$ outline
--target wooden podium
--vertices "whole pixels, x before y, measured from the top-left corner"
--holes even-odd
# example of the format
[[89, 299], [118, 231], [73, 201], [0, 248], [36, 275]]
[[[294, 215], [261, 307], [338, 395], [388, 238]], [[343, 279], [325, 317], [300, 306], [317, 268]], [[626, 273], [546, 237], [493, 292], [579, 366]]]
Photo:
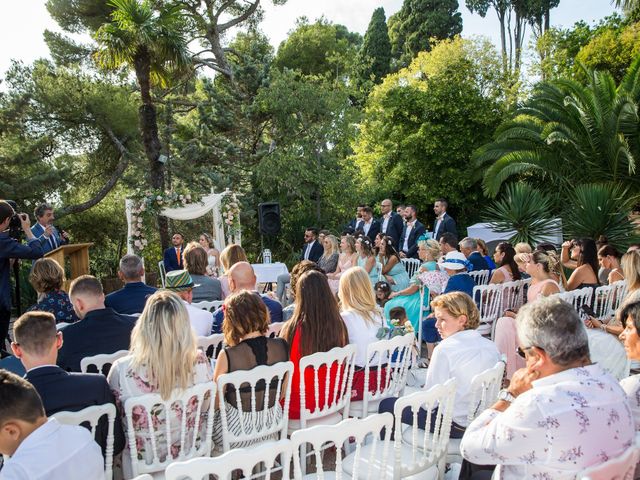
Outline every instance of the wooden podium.
[[71, 274], [65, 282], [64, 290], [68, 291], [69, 284], [74, 279], [82, 275], [89, 274], [89, 247], [93, 246], [93, 243], [80, 243], [76, 244], [71, 244], [63, 245], [51, 251], [44, 255], [45, 258], [50, 258], [54, 260], [65, 270], [66, 260], [69, 260]]

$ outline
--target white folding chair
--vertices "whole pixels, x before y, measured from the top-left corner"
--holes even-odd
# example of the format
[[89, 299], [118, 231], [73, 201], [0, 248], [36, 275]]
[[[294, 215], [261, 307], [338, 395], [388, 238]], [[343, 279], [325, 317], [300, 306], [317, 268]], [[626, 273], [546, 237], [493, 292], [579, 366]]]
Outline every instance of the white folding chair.
[[[389, 412], [381, 414], [375, 414], [363, 419], [350, 418], [332, 426], [316, 426], [294, 432], [291, 437], [293, 456], [294, 479], [340, 479], [344, 478], [373, 479], [384, 479], [385, 470], [379, 467], [385, 465], [389, 456], [390, 432], [393, 425], [393, 415]], [[336, 449], [335, 469], [325, 470], [326, 466], [321, 453], [330, 445], [335, 445]], [[316, 472], [305, 475], [306, 467], [306, 456], [301, 457], [300, 452], [307, 452], [310, 445], [310, 452], [315, 458]], [[343, 458], [343, 452], [352, 452]], [[380, 437], [383, 430], [385, 433], [382, 440]]]
[[128, 355], [130, 351], [126, 350], [120, 350], [113, 353], [105, 354], [100, 354], [92, 356], [82, 358], [80, 363], [81, 373], [87, 373], [90, 366], [96, 367], [98, 373], [106, 375], [103, 368], [107, 365], [111, 365], [117, 360]]
[[165, 288], [166, 284], [166, 271], [164, 263], [164, 261], [162, 260], [158, 262], [158, 269], [162, 287]]
[[[505, 367], [505, 362], [499, 361], [495, 366], [480, 373], [474, 376], [471, 382], [469, 393], [471, 399], [467, 416], [467, 426], [481, 413], [497, 401], [498, 394], [501, 388]], [[462, 463], [462, 457], [460, 451], [460, 447], [461, 439], [450, 439], [448, 445], [447, 463]]]
[[194, 307], [200, 309], [206, 310], [211, 312], [214, 311], [222, 305], [224, 303], [221, 301], [201, 301], [199, 302], [195, 302], [191, 304]]
[[563, 300], [572, 305], [575, 310], [579, 312], [582, 305], [590, 305], [594, 291], [594, 289], [590, 287], [584, 287], [584, 288], [556, 294], [559, 298]]
[[[182, 461], [198, 457], [209, 456], [212, 450], [212, 436], [215, 399], [215, 389], [211, 382], [197, 384], [183, 391], [175, 391], [166, 401], [158, 394], [149, 394], [128, 398], [123, 405], [126, 419], [129, 455], [123, 454], [123, 469], [126, 479], [145, 473], [152, 474], [162, 472], [174, 461]], [[181, 411], [179, 426], [169, 420], [173, 411]], [[134, 416], [138, 425], [142, 424], [146, 427], [138, 431], [134, 430]], [[159, 421], [162, 413], [165, 421]], [[187, 420], [188, 412], [193, 415]], [[142, 440], [139, 445], [136, 439]], [[146, 445], [145, 438], [150, 445]]]
[[[372, 343], [367, 346], [367, 363], [364, 368], [364, 391], [363, 400], [350, 402], [349, 412], [352, 417], [365, 418], [370, 414], [378, 411], [378, 406], [381, 400], [395, 396], [400, 396], [405, 387], [409, 367], [412, 361], [412, 351], [415, 339], [414, 333], [407, 334]], [[373, 376], [375, 389], [372, 393], [368, 387]]]
[[153, 480], [153, 477], [149, 474], [144, 474], [137, 476], [130, 480]]
[[201, 336], [197, 337], [197, 347], [205, 352], [208, 356], [209, 350], [211, 347], [211, 354], [210, 358], [214, 360], [216, 359], [224, 343], [224, 334], [213, 334], [208, 336]]
[[623, 454], [598, 465], [593, 466], [583, 470], [578, 474], [576, 478], [582, 480], [630, 480], [634, 478], [634, 473], [640, 457], [640, 451], [636, 442], [623, 452]]
[[266, 337], [273, 338], [278, 337], [279, 334], [282, 328], [286, 322], [276, 322], [274, 323], [270, 323], [269, 326], [268, 330], [266, 334], [265, 333]]
[[[301, 358], [299, 363], [300, 379], [300, 420], [290, 419], [288, 430], [290, 434], [299, 429], [318, 424], [336, 424], [349, 416], [349, 405], [355, 364], [356, 346], [351, 344], [344, 347], [336, 347], [327, 352], [320, 352]], [[307, 398], [305, 386], [305, 373], [308, 368], [312, 370], [314, 383], [313, 396], [315, 403], [313, 412], [307, 406]], [[325, 372], [324, 376], [325, 384], [324, 392], [319, 391], [320, 370], [324, 368]], [[332, 386], [330, 380], [330, 373], [332, 369], [337, 372]], [[320, 400], [321, 395], [325, 405], [321, 406]]]
[[420, 260], [419, 259], [409, 258], [402, 258], [401, 261], [405, 268], [409, 276], [410, 277], [411, 277], [416, 273], [419, 268], [421, 264]]
[[611, 314], [615, 288], [613, 285], [603, 285], [595, 289], [593, 301], [595, 317], [600, 320], [604, 321], [608, 321]]
[[614, 316], [622, 303], [622, 302], [626, 296], [628, 286], [625, 280], [614, 282], [611, 286], [614, 288], [613, 299], [612, 299], [610, 316]]
[[77, 412], [64, 411], [56, 412], [53, 416], [59, 423], [67, 425], [80, 425], [84, 423], [89, 423], [91, 432], [95, 437], [95, 431], [98, 424], [102, 417], [107, 416], [108, 426], [105, 450], [105, 480], [111, 480], [113, 476], [114, 431], [116, 415], [116, 408], [112, 403], [91, 406]]
[[282, 470], [282, 479], [288, 480], [290, 476], [290, 466], [292, 454], [292, 442], [287, 439], [277, 441], [267, 442], [257, 446], [244, 449], [235, 449], [217, 457], [211, 458], [197, 458], [182, 462], [175, 462], [167, 467], [165, 476], [166, 480], [185, 480], [189, 479], [198, 480], [214, 476], [219, 480], [231, 480], [235, 478], [264, 478], [269, 479], [274, 471]]
[[478, 271], [473, 271], [469, 272], [469, 274], [473, 279], [475, 283], [475, 285], [479, 286], [480, 285], [487, 285], [489, 281], [490, 275], [491, 270], [476, 270]]
[[505, 282], [501, 284], [502, 290], [501, 297], [502, 295], [501, 310], [502, 310], [499, 315], [506, 310], [509, 309], [516, 311], [522, 306], [524, 298], [523, 297], [524, 283], [520, 280], [516, 280], [509, 282]]
[[491, 284], [487, 285], [478, 285], [473, 288], [473, 298], [474, 302], [478, 307], [480, 315], [480, 323], [477, 329], [480, 334], [486, 336], [490, 335], [493, 336], [493, 331], [495, 323], [500, 314], [500, 310], [502, 306], [502, 286], [498, 284]]
[[[223, 451], [227, 452], [233, 448], [275, 439], [286, 438], [288, 427], [288, 417], [291, 388], [291, 378], [295, 367], [291, 361], [277, 363], [270, 366], [262, 365], [249, 370], [238, 370], [231, 373], [221, 375], [217, 381], [220, 415], [222, 426], [222, 443]], [[250, 392], [250, 398], [243, 401], [242, 392]], [[235, 405], [231, 406], [227, 401], [227, 396], [232, 396]], [[237, 425], [230, 424], [230, 420], [236, 421]], [[284, 401], [284, 405], [279, 404], [282, 397]], [[229, 393], [230, 389], [234, 389], [234, 393]], [[275, 387], [275, 392], [270, 391]], [[233, 417], [237, 412], [237, 417]]]

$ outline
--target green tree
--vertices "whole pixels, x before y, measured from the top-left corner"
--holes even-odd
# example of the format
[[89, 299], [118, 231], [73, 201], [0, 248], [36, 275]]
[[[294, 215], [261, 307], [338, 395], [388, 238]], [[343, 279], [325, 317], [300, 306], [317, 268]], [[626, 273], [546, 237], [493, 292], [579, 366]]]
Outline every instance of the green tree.
[[384, 9], [381, 6], [374, 11], [366, 33], [365, 33], [363, 45], [359, 53], [360, 70], [359, 75], [361, 82], [371, 81], [376, 84], [381, 82], [384, 77], [390, 72], [391, 48]]
[[462, 17], [458, 10], [458, 0], [404, 0], [401, 9], [389, 19], [389, 32], [393, 55], [398, 61], [398, 66], [407, 66], [420, 51], [430, 51], [432, 40], [450, 39], [462, 32]]

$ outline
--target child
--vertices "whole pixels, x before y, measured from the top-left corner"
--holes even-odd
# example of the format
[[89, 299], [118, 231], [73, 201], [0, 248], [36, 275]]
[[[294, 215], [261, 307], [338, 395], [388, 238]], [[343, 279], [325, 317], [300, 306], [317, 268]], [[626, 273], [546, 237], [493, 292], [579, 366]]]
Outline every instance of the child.
[[30, 383], [18, 376], [5, 370], [0, 370], [0, 453], [11, 456], [5, 463], [0, 475], [1, 479], [58, 480], [96, 480], [104, 478], [104, 464], [100, 447], [96, 444], [88, 430], [80, 426], [61, 425], [53, 418], [47, 420], [41, 400], [35, 389]]
[[405, 325], [408, 320], [405, 309], [402, 307], [394, 307], [390, 309], [389, 314], [390, 320], [394, 323], [401, 326]]
[[386, 303], [389, 299], [391, 291], [390, 285], [384, 281], [379, 281], [374, 285], [376, 300], [376, 302], [382, 309]]

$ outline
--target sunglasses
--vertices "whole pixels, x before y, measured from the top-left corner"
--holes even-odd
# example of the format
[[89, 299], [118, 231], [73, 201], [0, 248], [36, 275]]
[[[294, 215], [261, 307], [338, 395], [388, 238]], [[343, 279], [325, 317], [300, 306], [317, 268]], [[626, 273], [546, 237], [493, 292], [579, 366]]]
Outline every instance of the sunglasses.
[[516, 352], [521, 358], [526, 359], [526, 350], [527, 350], [533, 347], [528, 347], [524, 349], [518, 346], [516, 350]]

